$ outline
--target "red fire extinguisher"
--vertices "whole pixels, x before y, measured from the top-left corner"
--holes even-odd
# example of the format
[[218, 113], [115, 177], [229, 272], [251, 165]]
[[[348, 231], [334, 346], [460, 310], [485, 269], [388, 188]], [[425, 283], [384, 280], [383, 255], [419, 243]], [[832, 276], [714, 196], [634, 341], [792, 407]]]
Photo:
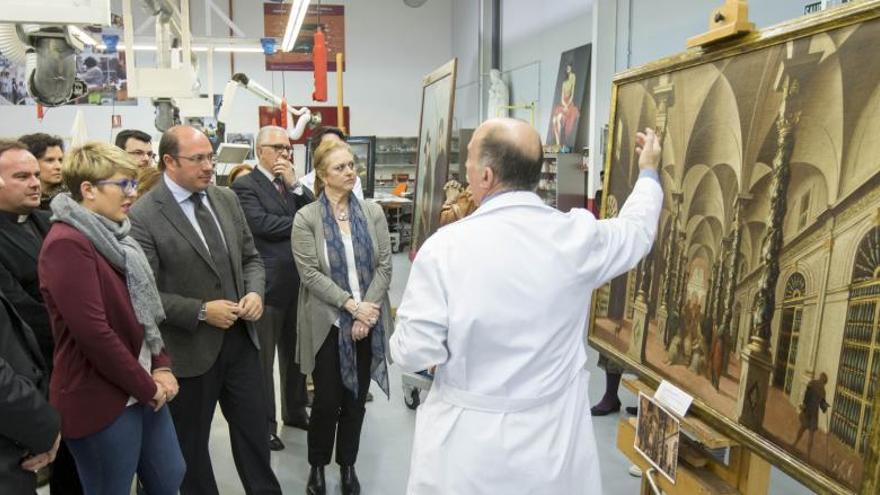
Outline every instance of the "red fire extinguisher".
[[314, 85], [313, 100], [321, 102], [327, 101], [327, 50], [325, 36], [322, 29], [319, 28], [314, 35], [313, 55], [314, 75]]

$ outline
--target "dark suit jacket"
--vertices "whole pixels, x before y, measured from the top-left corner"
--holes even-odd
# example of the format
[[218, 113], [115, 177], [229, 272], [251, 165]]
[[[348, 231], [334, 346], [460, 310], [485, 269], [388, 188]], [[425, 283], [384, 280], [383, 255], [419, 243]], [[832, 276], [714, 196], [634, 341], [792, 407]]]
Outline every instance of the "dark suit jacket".
[[291, 187], [285, 196], [281, 195], [270, 180], [259, 169], [235, 181], [232, 188], [237, 195], [248, 224], [253, 235], [256, 247], [262, 257], [266, 273], [266, 291], [265, 304], [283, 309], [296, 304], [300, 280], [294, 263], [290, 239], [294, 216], [300, 207], [310, 203], [304, 196], [294, 194]]
[[48, 375], [41, 353], [34, 335], [17, 313], [9, 300], [0, 292], [0, 419], [0, 490], [1, 494], [34, 493], [36, 482], [35, 476], [21, 469], [20, 462], [27, 453], [36, 454], [50, 450], [59, 431], [60, 416], [49, 404], [46, 397]]
[[[20, 226], [14, 224], [16, 215], [0, 213], [0, 289], [14, 306], [19, 314], [30, 327], [36, 337], [44, 359], [49, 368], [52, 368], [54, 344], [48, 315], [40, 292], [37, 265], [39, 247]], [[41, 210], [35, 210], [30, 216], [44, 239], [49, 230], [49, 213]]]
[[[156, 392], [155, 382], [137, 360], [144, 341], [144, 329], [135, 316], [124, 274], [111, 265], [82, 233], [67, 224], [55, 223], [44, 241], [39, 263], [41, 287], [51, 318], [56, 343], [55, 368], [50, 384], [50, 401], [62, 415], [62, 435], [66, 438], [80, 438], [103, 430], [122, 413], [130, 396], [145, 404], [151, 401]], [[152, 368], [171, 367], [168, 355], [164, 353], [152, 358]]]
[[[220, 277], [205, 245], [164, 182], [164, 178], [160, 178], [159, 183], [147, 194], [136, 202], [131, 210], [132, 234], [145, 251], [154, 272], [167, 318], [161, 326], [164, 341], [173, 361], [175, 374], [182, 377], [192, 377], [204, 374], [215, 362], [222, 344], [225, 331], [197, 320], [201, 303], [224, 298]], [[236, 287], [239, 298], [250, 292], [264, 296], [265, 278], [263, 263], [255, 247], [253, 238], [235, 194], [227, 189], [211, 186], [205, 191], [221, 226], [231, 258]], [[259, 350], [259, 343], [253, 322], [245, 322], [251, 340]]]

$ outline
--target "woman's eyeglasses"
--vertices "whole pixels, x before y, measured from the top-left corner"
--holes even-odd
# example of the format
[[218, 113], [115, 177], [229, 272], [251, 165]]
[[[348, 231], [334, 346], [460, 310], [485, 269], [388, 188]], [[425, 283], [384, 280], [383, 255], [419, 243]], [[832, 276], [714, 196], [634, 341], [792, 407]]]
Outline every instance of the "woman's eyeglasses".
[[104, 180], [96, 181], [96, 185], [115, 185], [121, 188], [125, 195], [129, 195], [134, 194], [137, 190], [138, 185], [138, 181], [134, 179], [123, 179], [113, 180], [108, 179]]

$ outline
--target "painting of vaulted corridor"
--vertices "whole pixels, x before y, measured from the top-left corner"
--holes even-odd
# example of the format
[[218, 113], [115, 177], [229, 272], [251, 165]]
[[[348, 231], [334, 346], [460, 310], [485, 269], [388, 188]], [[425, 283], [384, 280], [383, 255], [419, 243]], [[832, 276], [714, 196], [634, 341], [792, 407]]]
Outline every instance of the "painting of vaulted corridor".
[[634, 147], [635, 131], [649, 127], [657, 129], [664, 145], [660, 175], [665, 200], [654, 250], [637, 268], [598, 290], [590, 337], [635, 360], [703, 400], [709, 410], [753, 431], [799, 461], [850, 490], [861, 489], [867, 460], [877, 458], [880, 385], [880, 56], [880, 21], [874, 19], [724, 58], [619, 81], [610, 140], [610, 170], [605, 191], [605, 216], [614, 216], [625, 201], [639, 173]]

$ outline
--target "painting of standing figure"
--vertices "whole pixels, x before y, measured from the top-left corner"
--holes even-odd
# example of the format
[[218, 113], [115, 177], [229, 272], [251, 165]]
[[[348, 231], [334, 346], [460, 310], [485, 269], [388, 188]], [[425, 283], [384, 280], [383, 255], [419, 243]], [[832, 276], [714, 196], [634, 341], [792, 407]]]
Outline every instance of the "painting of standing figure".
[[877, 493], [880, 452], [880, 252], [880, 57], [865, 47], [880, 46], [880, 7], [876, 2], [845, 7], [792, 22], [722, 50], [707, 53], [691, 52], [616, 76], [604, 197], [605, 215], [614, 216], [630, 192], [639, 172], [630, 136], [648, 126], [656, 129], [664, 147], [660, 174], [665, 201], [653, 251], [638, 267], [598, 290], [592, 313], [590, 343], [635, 367], [648, 380], [668, 379], [697, 398], [694, 412], [725, 431], [745, 432], [748, 445], [814, 490], [850, 493]]

